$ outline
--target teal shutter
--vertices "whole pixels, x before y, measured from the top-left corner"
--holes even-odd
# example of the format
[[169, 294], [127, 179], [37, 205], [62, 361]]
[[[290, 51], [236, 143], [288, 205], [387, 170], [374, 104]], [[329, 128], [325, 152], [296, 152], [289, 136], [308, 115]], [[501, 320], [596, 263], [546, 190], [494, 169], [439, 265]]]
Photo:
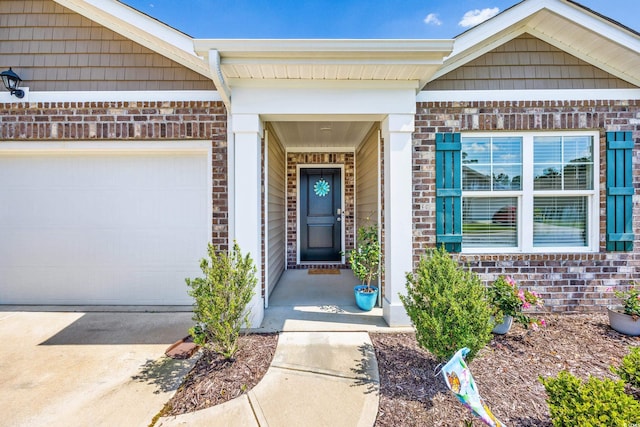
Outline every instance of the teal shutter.
[[439, 246], [443, 244], [448, 252], [460, 252], [462, 244], [462, 199], [461, 172], [461, 146], [460, 133], [436, 133], [436, 243]]
[[631, 132], [607, 132], [607, 140], [606, 203], [606, 250], [611, 251], [632, 251], [634, 238], [632, 218], [633, 200], [634, 191], [632, 177], [632, 157], [634, 144]]

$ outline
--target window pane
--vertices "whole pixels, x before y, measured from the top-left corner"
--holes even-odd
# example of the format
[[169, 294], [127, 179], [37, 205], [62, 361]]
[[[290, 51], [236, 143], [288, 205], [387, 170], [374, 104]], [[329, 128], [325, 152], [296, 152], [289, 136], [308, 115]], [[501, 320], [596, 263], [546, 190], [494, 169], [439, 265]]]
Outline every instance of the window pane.
[[564, 188], [568, 190], [588, 190], [593, 189], [593, 164], [592, 137], [564, 137]]
[[517, 198], [493, 198], [463, 197], [463, 248], [488, 247], [514, 247], [518, 246], [517, 235], [517, 223], [518, 219], [517, 204]]
[[551, 164], [537, 165], [534, 166], [534, 190], [562, 190], [562, 183], [561, 164]]
[[562, 137], [534, 137], [534, 163], [560, 163], [562, 160]]
[[489, 164], [491, 159], [490, 144], [490, 138], [464, 138], [461, 145], [462, 157], [462, 164]]
[[534, 190], [593, 190], [593, 147], [592, 138], [588, 136], [578, 136], [574, 137], [534, 137]]
[[593, 164], [567, 164], [564, 169], [565, 190], [588, 190], [593, 189]]
[[581, 137], [564, 137], [564, 162], [567, 163], [575, 162], [586, 163], [593, 163], [592, 143], [591, 142], [592, 138], [587, 136], [583, 136]]
[[491, 190], [491, 169], [490, 165], [472, 165], [474, 166], [466, 165], [462, 165], [462, 171], [463, 175], [462, 180], [463, 190], [474, 190], [478, 191], [483, 190]]
[[507, 137], [509, 138], [493, 138], [493, 142], [492, 146], [493, 152], [493, 163], [521, 164], [521, 138]]
[[588, 197], [534, 197], [534, 230], [533, 243], [535, 247], [587, 246], [587, 219]]
[[522, 137], [500, 137], [490, 138], [478, 137], [476, 138], [462, 138], [462, 149], [463, 177], [462, 184], [463, 190], [476, 191], [490, 191], [521, 190], [522, 162]]
[[521, 190], [521, 165], [494, 165], [493, 172], [493, 190], [497, 191], [502, 190]]
[[562, 190], [562, 137], [534, 137], [534, 190]]

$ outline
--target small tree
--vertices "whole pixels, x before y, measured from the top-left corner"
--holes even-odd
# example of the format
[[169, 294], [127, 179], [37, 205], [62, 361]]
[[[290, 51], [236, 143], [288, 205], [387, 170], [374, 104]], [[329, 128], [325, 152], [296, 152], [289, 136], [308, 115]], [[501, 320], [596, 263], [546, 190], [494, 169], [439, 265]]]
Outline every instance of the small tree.
[[250, 312], [247, 306], [254, 294], [253, 290], [257, 282], [255, 275], [256, 269], [249, 254], [243, 257], [238, 245], [234, 242], [233, 249], [228, 253], [224, 251], [216, 251], [212, 245], [208, 244], [208, 255], [210, 260], [203, 258], [199, 265], [205, 277], [192, 279], [187, 278], [186, 283], [190, 288], [188, 292], [195, 299], [193, 320], [197, 323], [190, 331], [195, 343], [206, 347], [222, 355], [228, 360], [232, 360], [238, 349], [238, 341], [240, 330], [243, 325], [247, 325]]
[[381, 247], [378, 238], [378, 229], [376, 225], [358, 227], [356, 246], [349, 254], [349, 263], [354, 274], [363, 284], [366, 284], [368, 290], [371, 290], [371, 283], [378, 275], [380, 271], [380, 263]]
[[432, 250], [421, 259], [415, 274], [407, 273], [407, 296], [400, 295], [401, 300], [416, 330], [416, 338], [420, 346], [428, 350], [440, 360], [445, 360], [454, 355], [457, 350], [464, 347], [471, 349], [466, 359], [469, 361], [491, 340], [493, 324], [490, 320], [492, 310], [486, 298], [486, 291], [478, 275], [469, 270], [463, 270], [442, 246], [438, 249]]

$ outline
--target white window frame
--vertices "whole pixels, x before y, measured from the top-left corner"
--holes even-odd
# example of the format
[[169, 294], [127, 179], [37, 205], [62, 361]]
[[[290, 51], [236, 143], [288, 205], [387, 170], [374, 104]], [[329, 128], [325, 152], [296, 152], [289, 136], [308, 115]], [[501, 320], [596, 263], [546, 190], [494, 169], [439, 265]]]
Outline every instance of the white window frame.
[[[517, 137], [522, 138], [522, 185], [521, 190], [509, 191], [480, 191], [462, 190], [462, 200], [466, 197], [513, 197], [517, 198], [518, 216], [518, 232], [517, 239], [520, 245], [516, 247], [509, 247], [465, 248], [463, 242], [462, 253], [539, 253], [582, 253], [595, 252], [599, 251], [600, 201], [600, 137], [597, 131], [546, 131], [499, 132], [463, 132], [460, 138], [499, 137]], [[593, 143], [593, 190], [538, 190], [534, 193], [533, 186], [534, 160], [533, 139], [540, 136], [591, 136]], [[587, 214], [587, 246], [547, 247], [533, 247], [533, 211], [533, 197], [560, 196], [586, 196], [588, 205]]]

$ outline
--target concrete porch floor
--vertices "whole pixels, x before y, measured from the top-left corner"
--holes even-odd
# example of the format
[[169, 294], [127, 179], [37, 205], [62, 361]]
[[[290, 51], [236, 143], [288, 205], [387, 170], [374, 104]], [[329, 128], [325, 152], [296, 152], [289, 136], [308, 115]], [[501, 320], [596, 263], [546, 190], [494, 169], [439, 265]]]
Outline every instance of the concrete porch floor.
[[[269, 305], [265, 312], [265, 316], [261, 326], [257, 331], [268, 332], [284, 331], [288, 332], [303, 331], [378, 331], [391, 330], [383, 318], [382, 307], [376, 307], [370, 312], [361, 311], [355, 304], [353, 289], [359, 282], [350, 270], [342, 269], [339, 274], [308, 274], [308, 270], [288, 270], [284, 272], [269, 298]], [[394, 332], [399, 329], [393, 328]]]

